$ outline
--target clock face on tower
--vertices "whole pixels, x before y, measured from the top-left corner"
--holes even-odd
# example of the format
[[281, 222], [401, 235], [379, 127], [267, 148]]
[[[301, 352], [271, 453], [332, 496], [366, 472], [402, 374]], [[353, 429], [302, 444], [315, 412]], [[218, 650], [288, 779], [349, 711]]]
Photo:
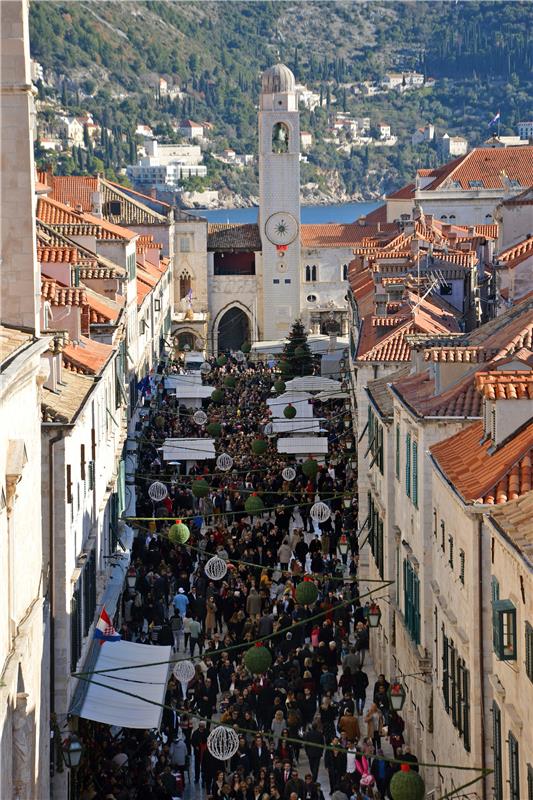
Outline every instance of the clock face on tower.
[[275, 245], [287, 245], [293, 242], [298, 235], [298, 223], [294, 216], [287, 212], [276, 212], [269, 217], [265, 224], [265, 233], [270, 242]]

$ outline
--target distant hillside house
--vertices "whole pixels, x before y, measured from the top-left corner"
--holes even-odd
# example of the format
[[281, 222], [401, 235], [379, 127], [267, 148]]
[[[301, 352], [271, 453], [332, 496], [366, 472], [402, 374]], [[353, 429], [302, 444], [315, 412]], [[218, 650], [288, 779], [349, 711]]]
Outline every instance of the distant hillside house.
[[447, 158], [464, 155], [468, 150], [468, 142], [464, 137], [458, 136], [450, 136], [446, 132], [439, 141], [439, 149], [442, 157]]
[[403, 73], [397, 72], [386, 73], [381, 85], [387, 90], [394, 89], [402, 90], [408, 88], [421, 88], [424, 84], [424, 74], [413, 72], [407, 72]]
[[180, 124], [179, 133], [185, 138], [191, 140], [196, 139], [200, 139], [204, 138], [204, 126], [191, 120], [186, 120]]
[[84, 142], [84, 125], [75, 117], [65, 116], [61, 116], [58, 121], [57, 129], [61, 137], [67, 140], [68, 143], [73, 146], [83, 146]]
[[434, 125], [429, 123], [424, 126], [417, 129], [411, 138], [411, 143], [414, 145], [420, 144], [420, 143], [433, 141], [435, 137], [435, 130]]
[[311, 133], [307, 131], [300, 131], [300, 141], [302, 150], [306, 150], [310, 148], [313, 142], [313, 138]]

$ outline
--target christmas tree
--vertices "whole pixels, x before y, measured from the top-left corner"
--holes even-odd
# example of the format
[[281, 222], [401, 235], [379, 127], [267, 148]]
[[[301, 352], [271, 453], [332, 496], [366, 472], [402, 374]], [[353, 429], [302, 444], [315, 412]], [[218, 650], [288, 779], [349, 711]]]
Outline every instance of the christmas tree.
[[307, 340], [307, 334], [303, 325], [300, 319], [296, 319], [293, 323], [281, 357], [281, 366], [286, 377], [310, 375], [313, 374], [313, 358]]

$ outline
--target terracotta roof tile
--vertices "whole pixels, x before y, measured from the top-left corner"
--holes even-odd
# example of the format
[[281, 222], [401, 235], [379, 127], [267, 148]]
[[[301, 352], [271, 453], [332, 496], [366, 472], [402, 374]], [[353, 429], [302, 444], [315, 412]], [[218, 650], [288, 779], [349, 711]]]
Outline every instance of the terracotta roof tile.
[[83, 211], [91, 212], [93, 209], [93, 193], [98, 192], [98, 178], [87, 176], [58, 176], [47, 174], [47, 184], [52, 189], [48, 197], [65, 205], [71, 206], [73, 209], [78, 205], [82, 206]]
[[438, 346], [429, 348], [424, 351], [424, 360], [427, 361], [443, 363], [481, 363], [489, 361], [497, 352], [496, 350], [488, 351], [480, 346], [474, 347], [466, 345], [459, 345], [451, 347]]
[[113, 352], [113, 347], [109, 345], [94, 341], [87, 337], [82, 335], [78, 344], [71, 343], [64, 348], [63, 353], [63, 360], [66, 368], [78, 373], [85, 374], [98, 374]]
[[420, 416], [474, 418], [482, 416], [482, 399], [475, 387], [474, 376], [474, 370], [439, 395], [435, 395], [435, 382], [434, 375], [427, 370], [423, 372], [411, 374], [406, 377], [394, 382], [394, 391]]
[[476, 387], [485, 399], [491, 400], [508, 399], [528, 399], [533, 400], [533, 373], [530, 371], [520, 371], [516, 370], [502, 372], [498, 371], [480, 372], [476, 373]]
[[436, 179], [422, 190], [425, 192], [447, 187], [455, 182], [459, 183], [463, 190], [476, 190], [476, 186], [472, 186], [470, 182], [481, 182], [484, 189], [508, 189], [508, 181], [517, 181], [524, 187], [531, 186], [533, 182], [533, 146], [526, 145], [517, 147], [497, 148], [476, 148], [469, 153], [444, 166], [438, 175], [439, 170], [435, 171]]
[[529, 560], [533, 567], [533, 491], [529, 491], [518, 498], [501, 505], [490, 511], [489, 520], [495, 523], [512, 540], [515, 545]]
[[387, 195], [386, 199], [389, 200], [414, 199], [415, 187], [415, 183], [411, 183], [402, 187], [391, 194]]
[[[367, 222], [364, 226], [355, 222], [344, 224], [329, 223], [319, 224], [302, 224], [300, 231], [301, 247], [306, 248], [338, 247], [351, 248], [372, 236], [380, 234], [387, 239], [387, 232], [383, 230], [381, 225], [371, 225]], [[394, 231], [397, 226], [393, 226]]]
[[496, 257], [497, 261], [510, 269], [514, 268], [527, 259], [533, 257], [533, 235], [528, 237], [519, 243], [510, 247], [499, 253]]
[[75, 247], [61, 247], [44, 245], [37, 243], [37, 260], [42, 263], [65, 263], [76, 264], [78, 259], [78, 253]]
[[53, 306], [81, 306], [86, 304], [87, 300], [86, 292], [80, 288], [66, 286], [56, 281], [41, 277], [41, 299], [48, 302]]
[[431, 454], [445, 476], [449, 480], [466, 503], [482, 503], [498, 505], [515, 499], [533, 488], [532, 462], [533, 458], [533, 422], [526, 425], [490, 454], [491, 440], [482, 442], [483, 430], [483, 423], [479, 421], [472, 424], [460, 432], [430, 448]]
[[78, 212], [63, 204], [46, 198], [39, 198], [37, 202], [37, 218], [46, 224], [54, 226], [64, 226], [75, 235], [80, 232], [76, 230], [77, 226], [82, 226], [83, 235], [93, 235], [98, 239], [124, 240], [128, 241], [134, 239], [137, 235], [136, 233], [85, 212]]

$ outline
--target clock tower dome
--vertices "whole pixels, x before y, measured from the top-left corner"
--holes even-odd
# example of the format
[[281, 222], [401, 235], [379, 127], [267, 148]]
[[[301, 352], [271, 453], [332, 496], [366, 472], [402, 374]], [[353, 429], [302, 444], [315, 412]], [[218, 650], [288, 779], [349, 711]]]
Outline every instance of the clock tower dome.
[[267, 340], [285, 338], [293, 320], [300, 314], [300, 141], [298, 99], [293, 72], [283, 64], [276, 64], [265, 71], [262, 76], [259, 117], [259, 177], [260, 191], [259, 226], [262, 243], [263, 289], [263, 338]]

